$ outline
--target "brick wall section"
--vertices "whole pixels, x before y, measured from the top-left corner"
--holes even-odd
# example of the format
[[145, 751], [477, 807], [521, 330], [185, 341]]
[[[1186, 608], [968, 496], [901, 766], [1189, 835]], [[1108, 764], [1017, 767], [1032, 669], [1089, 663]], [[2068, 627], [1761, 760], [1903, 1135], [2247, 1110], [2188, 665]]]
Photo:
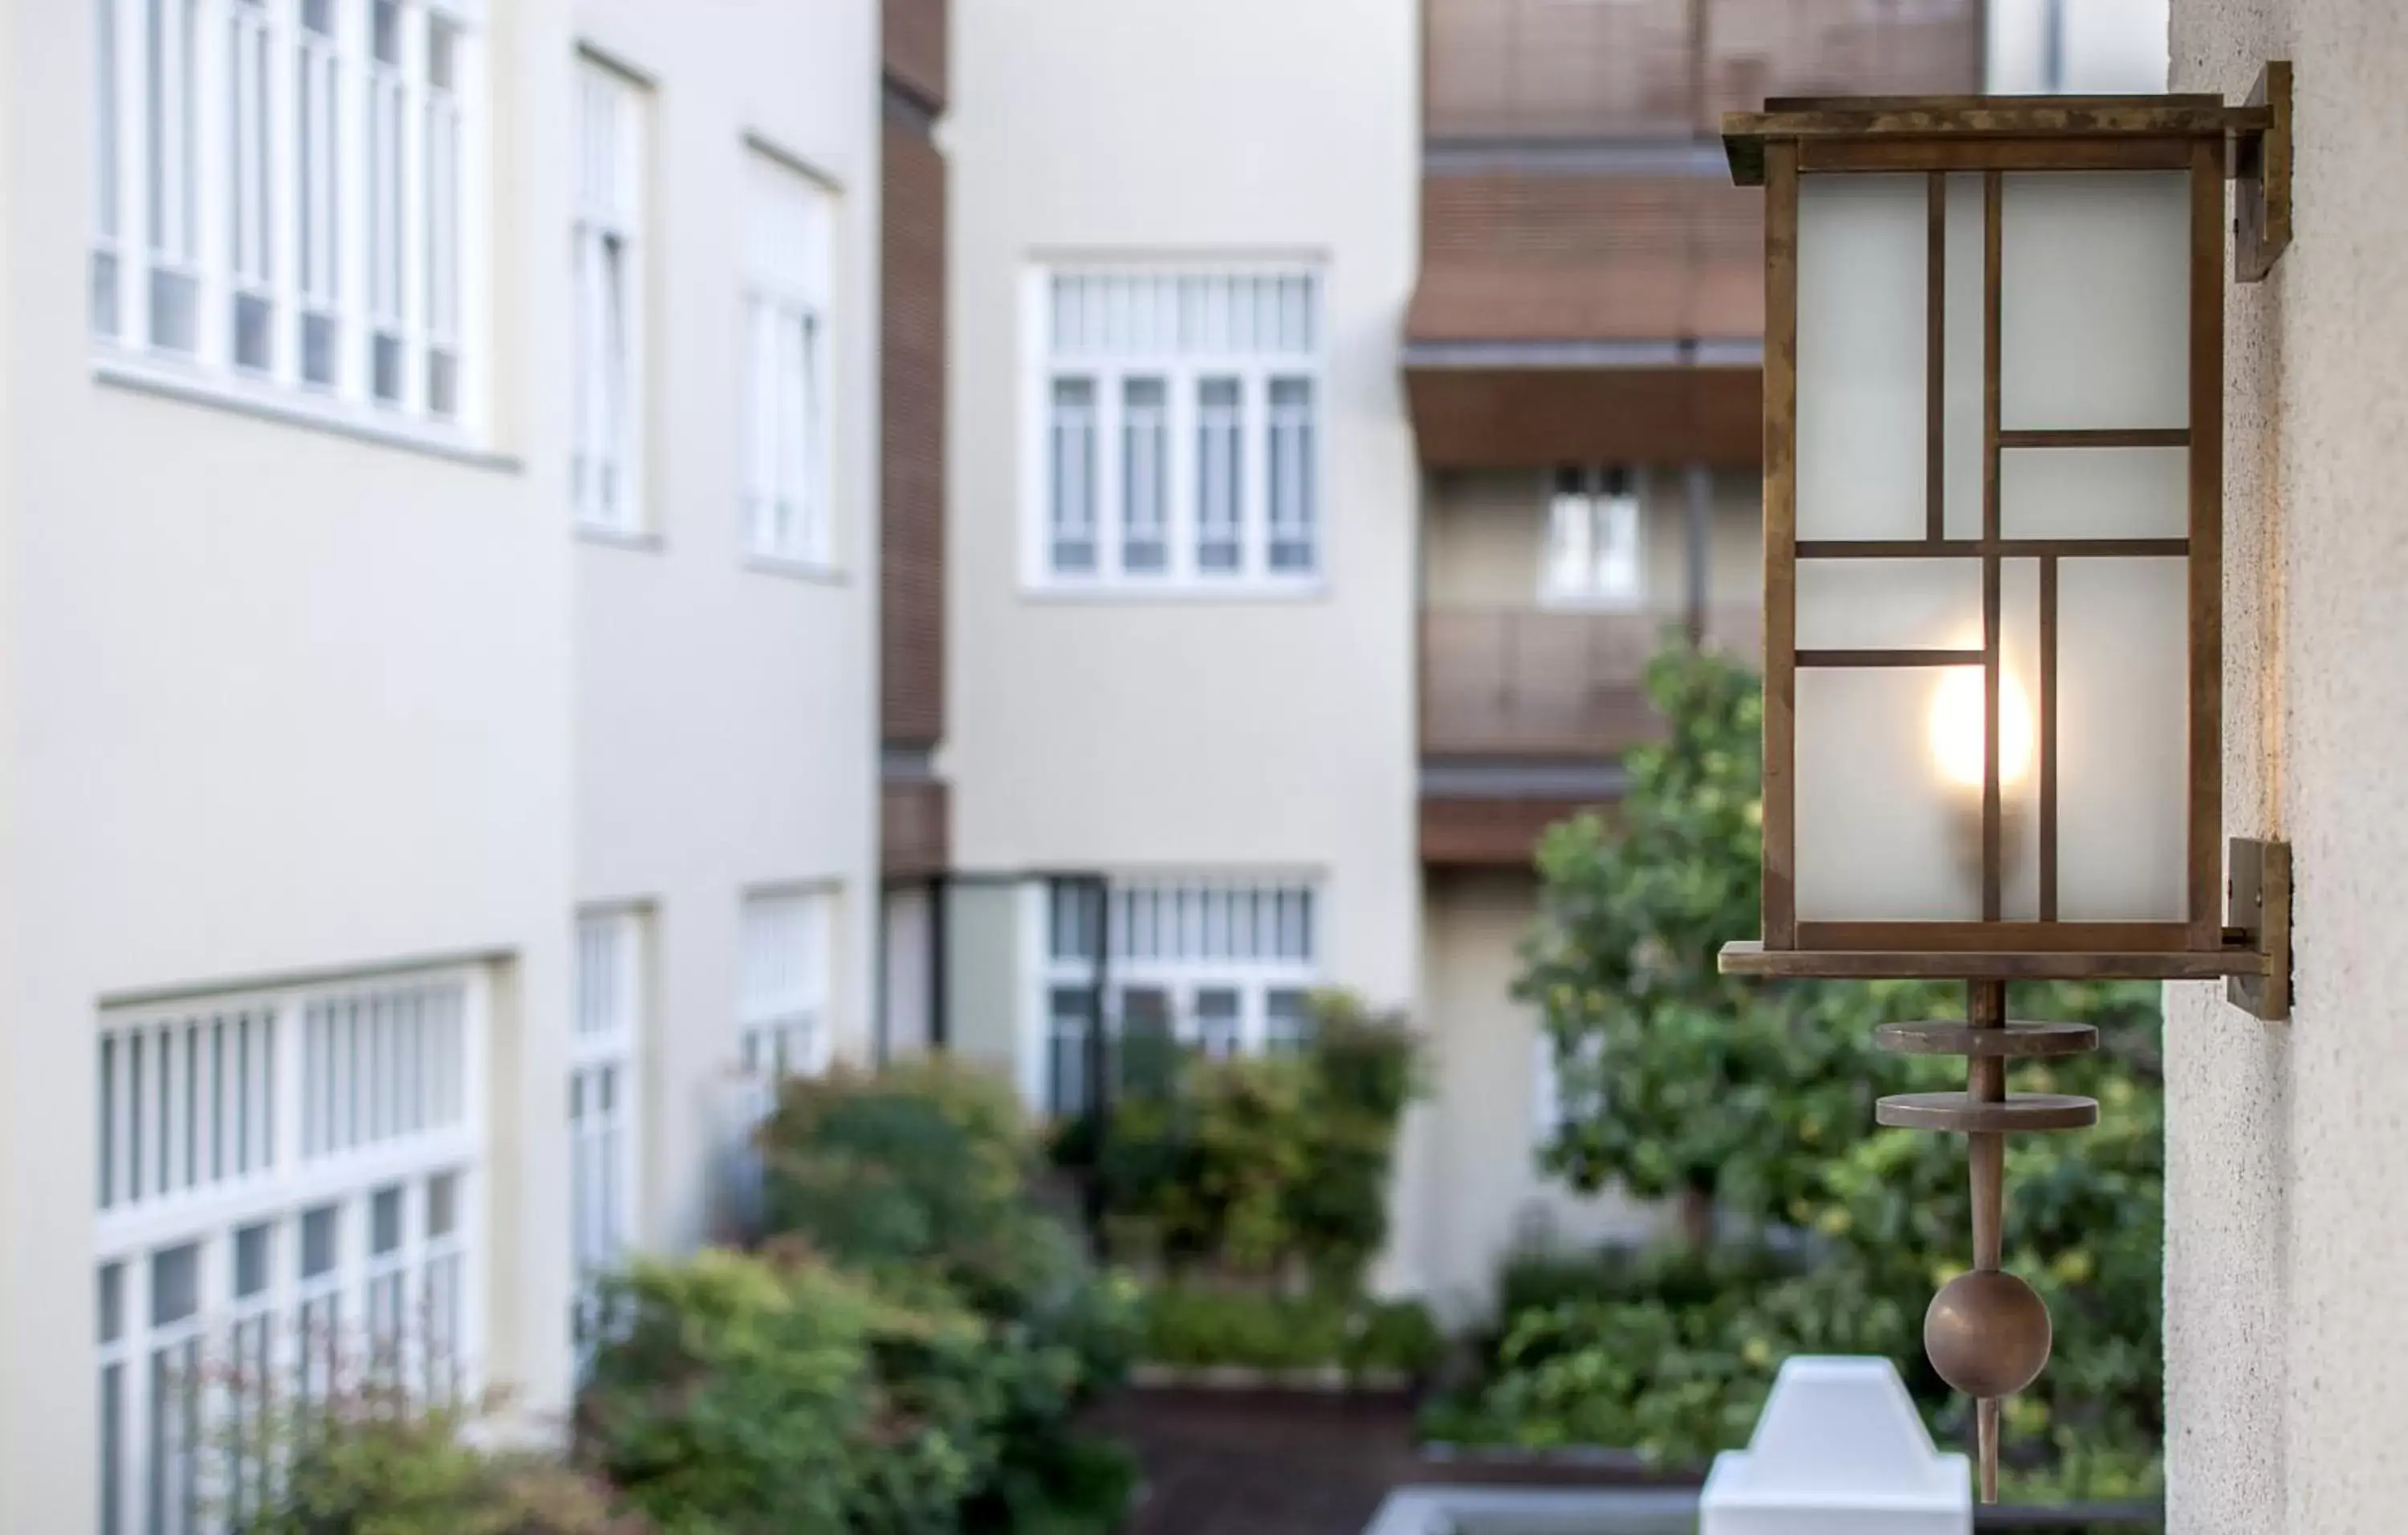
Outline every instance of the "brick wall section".
[[882, 51], [884, 70], [889, 80], [927, 109], [941, 110], [949, 96], [949, 12], [947, 0], [884, 0], [882, 10]]
[[944, 292], [946, 165], [922, 127], [891, 110], [884, 128], [882, 277], [883, 287], [882, 400], [882, 739], [894, 745], [934, 746], [944, 734], [945, 402], [945, 302]]

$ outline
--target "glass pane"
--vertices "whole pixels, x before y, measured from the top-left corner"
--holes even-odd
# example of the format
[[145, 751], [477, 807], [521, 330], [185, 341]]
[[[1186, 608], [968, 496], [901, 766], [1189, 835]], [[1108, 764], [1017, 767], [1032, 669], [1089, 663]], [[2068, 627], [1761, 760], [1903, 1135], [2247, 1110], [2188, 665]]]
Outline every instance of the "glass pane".
[[93, 253], [90, 265], [90, 323], [95, 334], [114, 338], [120, 330], [119, 264], [114, 253], [102, 251]]
[[2017, 448], [2000, 453], [2001, 532], [2007, 538], [2185, 538], [2188, 530], [2189, 455], [2186, 447], [2162, 448]]
[[459, 1175], [446, 1172], [428, 1180], [426, 1233], [430, 1239], [448, 1235], [455, 1229], [458, 1218]]
[[1158, 379], [1128, 379], [1123, 383], [1122, 459], [1123, 567], [1129, 572], [1156, 573], [1168, 567], [1168, 435], [1164, 382]]
[[1311, 567], [1315, 513], [1315, 452], [1312, 383], [1304, 379], [1274, 379], [1269, 385], [1270, 430], [1270, 567], [1275, 570], [1295, 571]]
[[1849, 175], [1803, 178], [1799, 189], [1797, 294], [1797, 532], [1801, 539], [1917, 538], [1925, 529], [1926, 264], [1928, 219], [1928, 181], [1923, 176]]
[[1806, 650], [1919, 649], [1980, 649], [1983, 643], [1982, 565], [1972, 558], [1945, 559], [1802, 560], [1797, 566], [1797, 644]]
[[[1981, 915], [1981, 669], [1969, 667], [1800, 668], [1796, 675], [1796, 911], [1801, 920], [1978, 920]], [[1971, 785], [1962, 781], [1966, 761], [1975, 764]], [[1969, 727], [1965, 701], [1969, 679], [1971, 701]]]
[[1978, 538], [1983, 528], [1986, 281], [1986, 192], [1983, 174], [1959, 172], [1947, 178], [1943, 298], [1942, 456], [1943, 533], [1951, 538]]
[[151, 343], [161, 349], [190, 352], [195, 345], [196, 303], [197, 287], [194, 279], [180, 273], [154, 268], [150, 274]]
[[337, 337], [336, 322], [329, 315], [311, 314], [305, 316], [303, 323], [303, 373], [306, 380], [314, 384], [332, 385], [335, 378]]
[[2187, 561], [2180, 559], [2095, 558], [2060, 561], [2057, 682], [2059, 812], [2059, 916], [2065, 920], [2182, 920], [2186, 913], [2187, 822]]
[[1307, 992], [1297, 988], [1273, 988], [1266, 995], [1267, 1042], [1273, 1052], [1291, 1052], [1302, 1050], [1310, 1040], [1312, 1032]]
[[1087, 379], [1058, 379], [1054, 382], [1051, 458], [1052, 562], [1055, 570], [1086, 573], [1096, 568], [1095, 498], [1094, 383]]
[[1230, 572], [1240, 567], [1243, 495], [1242, 423], [1240, 384], [1237, 379], [1202, 379], [1197, 385], [1198, 476], [1197, 492], [1197, 566], [1208, 572]]
[[124, 1366], [112, 1364], [101, 1370], [99, 1456], [101, 1535], [123, 1535], [125, 1525], [122, 1483], [124, 1472], [123, 1424]]
[[1168, 1093], [1176, 1072], [1178, 1053], [1170, 995], [1163, 987], [1134, 986], [1121, 988], [1116, 1041], [1120, 1055], [1119, 1080], [1124, 1093], [1160, 1097]]
[[399, 337], [379, 333], [374, 339], [373, 365], [373, 386], [376, 396], [381, 401], [396, 402], [401, 398], [404, 387], [403, 371], [403, 346]]
[[234, 303], [235, 358], [237, 366], [263, 370], [269, 366], [272, 331], [272, 309], [266, 300], [252, 294], [237, 294]]
[[1051, 1111], [1057, 1114], [1076, 1113], [1087, 1107], [1086, 1059], [1091, 1024], [1092, 990], [1084, 987], [1053, 987], [1048, 994], [1049, 1044], [1048, 1100]]
[[111, 1263], [102, 1267], [98, 1273], [97, 1313], [100, 1343], [115, 1342], [122, 1334], [124, 1319], [124, 1264]]
[[2187, 172], [2013, 173], [2003, 178], [2001, 423], [2005, 428], [2174, 428], [2187, 424], [2189, 180]]
[[390, 1253], [400, 1245], [402, 1226], [402, 1191], [397, 1185], [378, 1190], [372, 1197], [371, 1212], [371, 1253], [380, 1255]]
[[199, 1307], [199, 1245], [189, 1243], [153, 1255], [150, 1271], [150, 1323], [154, 1327], [173, 1324], [193, 1315]]
[[1200, 988], [1196, 995], [1195, 1012], [1197, 1043], [1205, 1054], [1215, 1058], [1223, 1058], [1236, 1054], [1240, 1047], [1240, 997], [1237, 989], [1226, 987]]
[[263, 1223], [242, 1228], [236, 1233], [234, 1248], [233, 1295], [239, 1300], [263, 1292], [269, 1282], [272, 1227]]
[[337, 1207], [327, 1204], [304, 1212], [301, 1226], [300, 1273], [302, 1278], [308, 1279], [327, 1272], [335, 1267], [337, 1256], [338, 1230], [338, 1212]]

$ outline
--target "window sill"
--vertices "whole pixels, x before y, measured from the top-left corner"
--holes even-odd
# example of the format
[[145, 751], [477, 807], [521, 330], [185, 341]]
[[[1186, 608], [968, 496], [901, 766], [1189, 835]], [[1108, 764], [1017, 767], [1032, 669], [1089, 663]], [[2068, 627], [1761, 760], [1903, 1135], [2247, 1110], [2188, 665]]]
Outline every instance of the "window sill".
[[524, 464], [515, 456], [478, 447], [461, 428], [414, 421], [384, 411], [266, 381], [204, 372], [167, 360], [112, 351], [94, 356], [93, 377], [103, 384], [159, 397], [222, 409], [258, 420], [319, 431], [369, 444], [421, 453], [476, 468], [513, 474], [523, 472]]
[[581, 541], [634, 552], [661, 553], [666, 552], [666, 538], [656, 531], [638, 529], [623, 529], [580, 521], [573, 525], [576, 537]]
[[845, 587], [851, 585], [849, 574], [842, 567], [819, 562], [749, 552], [741, 559], [742, 567], [747, 571], [830, 587]]
[[1149, 605], [1160, 603], [1300, 604], [1325, 600], [1330, 594], [1326, 579], [1316, 576], [1287, 580], [1215, 582], [1190, 581], [1089, 582], [1046, 581], [1024, 582], [1020, 595], [1033, 603], [1123, 605]]

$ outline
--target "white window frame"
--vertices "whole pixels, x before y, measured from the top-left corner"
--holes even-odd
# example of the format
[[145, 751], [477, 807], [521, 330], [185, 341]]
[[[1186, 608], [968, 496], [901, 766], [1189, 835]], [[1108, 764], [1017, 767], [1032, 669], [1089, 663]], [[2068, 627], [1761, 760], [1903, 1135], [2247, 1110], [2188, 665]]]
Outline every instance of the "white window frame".
[[833, 355], [836, 334], [834, 245], [840, 204], [835, 187], [756, 143], [747, 146], [747, 237], [743, 325], [742, 538], [750, 559], [815, 570], [833, 570], [839, 561], [835, 511]]
[[[1554, 472], [1544, 483], [1538, 593], [1542, 606], [1609, 611], [1643, 610], [1649, 599], [1646, 557], [1646, 479], [1639, 468], [1616, 466], [1567, 467]], [[1608, 552], [1618, 546], [1624, 556], [1615, 559]]]
[[591, 909], [578, 916], [568, 1084], [571, 1255], [580, 1286], [573, 1327], [580, 1343], [590, 1336], [595, 1284], [641, 1242], [645, 1023], [650, 1011], [648, 912], [638, 907]]
[[[1106, 888], [1111, 939], [1105, 970], [1107, 1038], [1117, 1051], [1134, 996], [1160, 997], [1177, 1042], [1217, 1056], [1257, 1054], [1303, 1045], [1306, 998], [1320, 984], [1319, 948], [1321, 900], [1317, 881], [1295, 876], [1212, 874], [1111, 881]], [[1057, 881], [1043, 902], [1035, 1004], [1046, 1044], [1038, 1073], [1042, 1112], [1056, 1116], [1079, 1112], [1086, 1100], [1084, 1051], [1096, 967], [1091, 884]], [[1233, 1031], [1215, 1040], [1204, 1026], [1203, 997], [1234, 997]], [[1078, 1101], [1066, 1101], [1060, 1061], [1067, 1051], [1080, 1059]]]
[[758, 890], [744, 896], [739, 923], [736, 1058], [742, 1076], [771, 1086], [783, 1076], [820, 1074], [833, 1059], [832, 1013], [836, 891], [828, 886]]
[[[650, 531], [647, 488], [648, 408], [644, 380], [650, 311], [646, 231], [651, 94], [641, 83], [592, 54], [579, 55], [571, 181], [575, 205], [571, 277], [576, 337], [571, 496], [579, 529], [611, 537], [639, 537]], [[612, 251], [617, 252], [617, 289], [608, 282]]]
[[[479, 448], [486, 423], [484, 337], [488, 322], [483, 23], [488, 0], [83, 0], [94, 7], [93, 159], [95, 205], [89, 324], [96, 376], [186, 396], [249, 406], [266, 415], [333, 424], [400, 443], [463, 452]], [[372, 76], [380, 79], [400, 135], [389, 144], [387, 191], [398, 199], [397, 260], [381, 291], [370, 285], [369, 233], [377, 217], [368, 196]], [[154, 332], [154, 284], [191, 292], [190, 337]], [[333, 327], [330, 378], [305, 378], [302, 354], [312, 321]], [[373, 322], [383, 322], [399, 388], [387, 399], [375, 394]], [[167, 62], [189, 64], [162, 72], [163, 112], [153, 137], [150, 73], [155, 13]], [[439, 120], [452, 136], [452, 175], [429, 185], [429, 136]], [[392, 7], [398, 54], [389, 65], [371, 58], [379, 7]], [[450, 88], [430, 81], [431, 35], [439, 27], [452, 36]], [[244, 358], [238, 311], [265, 312], [265, 355]], [[437, 337], [449, 356], [450, 410], [429, 390]], [[314, 135], [303, 125], [303, 71], [311, 71]], [[451, 311], [437, 322], [428, 308], [439, 280]], [[153, 170], [159, 174], [162, 219], [152, 219]], [[322, 14], [331, 37], [304, 25]], [[315, 179], [303, 188], [306, 143]]]
[[[1053, 595], [1310, 595], [1321, 590], [1327, 567], [1332, 524], [1327, 470], [1330, 415], [1326, 386], [1326, 270], [1319, 262], [1237, 261], [1207, 265], [1067, 264], [1030, 267], [1023, 294], [1022, 479], [1023, 582], [1029, 591]], [[1168, 549], [1159, 567], [1129, 565], [1128, 386], [1160, 382], [1166, 446], [1159, 512]], [[1226, 567], [1203, 558], [1203, 389], [1207, 381], [1237, 386], [1236, 559]], [[1091, 568], [1065, 568], [1055, 559], [1056, 396], [1065, 386], [1087, 390], [1085, 496], [1090, 509]], [[1273, 391], [1304, 394], [1304, 403], [1273, 406]], [[1301, 560], [1276, 557], [1301, 543]], [[1275, 459], [1294, 466], [1275, 480]]]
[[[207, 1500], [232, 1492], [216, 1452], [231, 1430], [230, 1412], [257, 1404], [217, 1373], [237, 1351], [262, 1350], [277, 1393], [324, 1388], [328, 1359], [380, 1372], [423, 1397], [471, 1399], [480, 1386], [484, 1302], [480, 1203], [487, 1121], [484, 1043], [489, 1006], [487, 976], [474, 968], [402, 971], [252, 992], [203, 995], [106, 1010], [96, 1033], [99, 1152], [95, 1176], [94, 1272], [104, 1296], [115, 1285], [117, 1329], [104, 1306], [95, 1356], [107, 1422], [94, 1469], [101, 1529], [125, 1535], [138, 1528], [187, 1535], [203, 1528]], [[189, 1421], [161, 1474], [192, 1489], [150, 1517], [150, 1410], [160, 1379], [153, 1360], [168, 1349], [203, 1366]], [[156, 1260], [190, 1246], [197, 1258], [197, 1288], [190, 1313], [154, 1326], [151, 1284]], [[237, 1253], [246, 1231], [266, 1227], [266, 1284], [246, 1297], [236, 1294]], [[379, 1195], [398, 1190], [398, 1240], [382, 1255], [371, 1253]], [[305, 1225], [335, 1233], [332, 1265], [311, 1277], [302, 1275]], [[399, 1317], [399, 1334], [382, 1339], [357, 1326], [376, 1316]], [[419, 1325], [441, 1314], [446, 1337]], [[311, 1330], [332, 1313], [331, 1337]]]

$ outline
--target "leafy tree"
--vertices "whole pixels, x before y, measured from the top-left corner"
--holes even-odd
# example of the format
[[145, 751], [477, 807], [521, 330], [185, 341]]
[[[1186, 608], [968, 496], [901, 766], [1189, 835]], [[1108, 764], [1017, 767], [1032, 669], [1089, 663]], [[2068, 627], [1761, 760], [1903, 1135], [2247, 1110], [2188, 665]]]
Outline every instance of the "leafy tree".
[[[1666, 740], [1630, 754], [1628, 788], [1612, 821], [1585, 815], [1552, 829], [1541, 847], [1541, 914], [1516, 995], [1538, 1007], [1554, 1041], [1567, 1115], [1542, 1163], [1584, 1191], [1617, 1184], [1644, 1198], [1680, 1200], [1690, 1244], [1703, 1247], [1716, 1213], [1757, 1242], [1784, 1240], [1806, 1255], [1793, 1274], [1748, 1283], [1743, 1296], [1670, 1298], [1615, 1277], [1589, 1300], [1569, 1296], [1509, 1322], [1502, 1369], [1468, 1429], [1542, 1441], [1572, 1424], [1625, 1425], [1656, 1453], [1685, 1459], [1742, 1440], [1779, 1357], [1796, 1352], [1862, 1352], [1893, 1357], [1944, 1429], [1963, 1410], [1922, 1362], [1919, 1324], [1931, 1291], [1964, 1266], [1971, 1232], [1970, 1185], [1961, 1139], [1873, 1126], [1876, 1097], [1961, 1085], [1961, 1061], [1890, 1054], [1873, 1044], [1880, 1022], [1963, 1015], [1963, 988], [1915, 983], [1759, 983], [1718, 974], [1720, 945], [1757, 932], [1760, 893], [1762, 706], [1757, 680], [1730, 663], [1674, 647], [1650, 667], [1649, 691], [1670, 727]], [[2099, 1054], [2016, 1067], [2018, 1088], [2086, 1094], [2101, 1100], [2098, 1130], [2010, 1141], [2007, 1261], [2050, 1300], [2059, 1348], [2048, 1373], [2009, 1406], [2010, 1448], [2051, 1485], [2110, 1496], [2147, 1487], [2159, 1438], [2162, 1109], [2155, 985], [2065, 983], [2014, 988], [2014, 1016], [2091, 1021], [2102, 1030]], [[1670, 1347], [1681, 1355], [1637, 1370], [1580, 1362], [1582, 1341], [1609, 1354]]]

